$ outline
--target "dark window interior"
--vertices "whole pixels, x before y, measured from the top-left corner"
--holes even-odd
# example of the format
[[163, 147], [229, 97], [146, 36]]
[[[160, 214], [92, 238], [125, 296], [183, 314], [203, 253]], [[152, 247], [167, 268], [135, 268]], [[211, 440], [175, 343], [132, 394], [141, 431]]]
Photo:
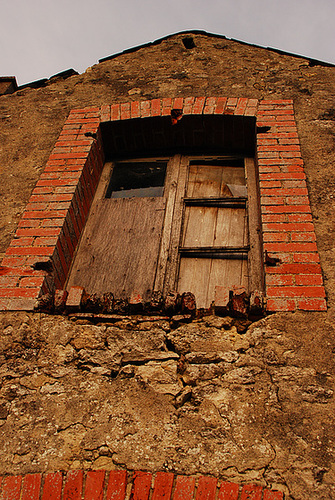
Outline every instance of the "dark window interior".
[[106, 161], [134, 158], [140, 158], [172, 156], [177, 153], [188, 155], [206, 154], [217, 155], [238, 155], [250, 157], [254, 157], [255, 147], [256, 122], [254, 117], [222, 115], [185, 115], [173, 126], [170, 116], [143, 118], [106, 122], [101, 124], [101, 130]]
[[166, 173], [167, 161], [153, 161], [142, 160], [130, 162], [115, 162], [110, 182], [106, 194], [106, 198], [148, 197], [163, 195], [165, 177]]

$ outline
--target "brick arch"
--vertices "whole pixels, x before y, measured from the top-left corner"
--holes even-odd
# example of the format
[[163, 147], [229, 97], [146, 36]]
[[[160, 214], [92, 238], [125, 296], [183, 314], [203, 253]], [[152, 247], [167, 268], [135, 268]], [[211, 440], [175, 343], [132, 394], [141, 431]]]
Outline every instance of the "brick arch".
[[[264, 248], [268, 257], [265, 264], [267, 305], [267, 311], [326, 310], [325, 295], [309, 201], [293, 108], [292, 100], [262, 100], [244, 98], [210, 97], [178, 97], [120, 103], [72, 110], [68, 117], [19, 223], [18, 228], [1, 264], [0, 271], [0, 310], [33, 310], [37, 299], [42, 295], [63, 288], [80, 235], [84, 227], [104, 162], [102, 142], [99, 127], [101, 122], [171, 115], [171, 109], [182, 110], [182, 115], [192, 114], [256, 116], [258, 127], [265, 127], [257, 136], [257, 156], [260, 184], [262, 225]], [[54, 273], [47, 268], [52, 260]]]

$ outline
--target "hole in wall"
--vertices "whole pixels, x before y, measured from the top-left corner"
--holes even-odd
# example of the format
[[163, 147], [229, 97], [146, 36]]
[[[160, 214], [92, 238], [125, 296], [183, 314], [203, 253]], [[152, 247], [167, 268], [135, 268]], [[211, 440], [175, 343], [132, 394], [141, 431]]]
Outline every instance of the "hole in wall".
[[190, 36], [182, 38], [182, 42], [183, 44], [186, 49], [192, 49], [196, 46], [194, 41], [193, 37]]

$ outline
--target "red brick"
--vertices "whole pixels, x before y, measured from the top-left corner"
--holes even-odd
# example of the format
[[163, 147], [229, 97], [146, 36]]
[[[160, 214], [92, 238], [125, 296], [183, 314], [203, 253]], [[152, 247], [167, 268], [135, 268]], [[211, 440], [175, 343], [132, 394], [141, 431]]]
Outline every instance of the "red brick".
[[19, 237], [21, 238], [16, 238], [11, 241], [10, 245], [14, 247], [27, 246], [32, 246], [33, 240], [34, 242], [34, 237]]
[[315, 241], [316, 239], [315, 233], [313, 232], [308, 232], [302, 233], [298, 232], [296, 233], [292, 233], [291, 237], [292, 241]]
[[281, 223], [286, 222], [286, 217], [288, 217], [284, 214], [262, 214], [262, 222], [263, 224], [267, 222], [276, 222]]
[[161, 100], [159, 99], [153, 99], [151, 102], [151, 116], [160, 116], [161, 112]]
[[57, 236], [59, 235], [61, 230], [59, 227], [53, 228], [47, 228], [37, 227], [35, 228], [19, 229], [16, 231], [16, 235], [20, 237], [31, 236], [39, 237]]
[[139, 471], [135, 471], [134, 474], [133, 484], [131, 496], [132, 500], [148, 500], [151, 486], [152, 477], [151, 473]]
[[310, 213], [310, 206], [308, 205], [284, 205], [286, 206], [278, 205], [279, 206], [273, 205], [275, 206], [264, 206], [262, 211], [264, 211], [267, 213], [286, 213], [291, 214], [292, 212], [299, 213]]
[[283, 286], [279, 287], [267, 287], [267, 297], [285, 297], [289, 298], [296, 297], [318, 297], [323, 298], [325, 295], [324, 288], [321, 286]]
[[286, 197], [285, 199], [285, 203], [289, 205], [307, 205], [309, 204], [309, 200], [308, 196], [300, 196], [298, 195], [294, 197]]
[[105, 471], [100, 470], [98, 471], [88, 471], [86, 476], [85, 487], [85, 491], [84, 500], [103, 500], [104, 485]]
[[57, 254], [61, 262], [61, 263], [65, 276], [67, 276], [71, 261], [71, 256], [68, 251], [67, 253], [67, 248], [63, 247], [60, 240], [58, 240], [57, 243], [53, 257]]
[[8, 247], [6, 254], [11, 255], [16, 255], [20, 256], [31, 255], [29, 256], [35, 255], [39, 255], [43, 256], [52, 255], [53, 249], [52, 247], [10, 247], [9, 249]]
[[195, 479], [191, 477], [185, 476], [177, 476], [176, 481], [173, 497], [173, 500], [192, 500], [193, 498], [194, 491], [195, 487]]
[[22, 489], [22, 493], [21, 500], [39, 500], [40, 496], [41, 480], [41, 474], [29, 474], [24, 477]]
[[171, 108], [172, 106], [172, 99], [170, 98], [163, 98], [162, 101], [162, 107], [165, 108]]
[[308, 222], [312, 221], [312, 217], [310, 213], [308, 214], [300, 214], [294, 213], [296, 214], [288, 214], [288, 221], [294, 223], [304, 222]]
[[278, 140], [275, 138], [259, 138], [257, 135], [257, 143], [259, 146], [262, 145], [278, 145]]
[[280, 137], [279, 142], [279, 144], [287, 145], [292, 144], [299, 145], [299, 139], [297, 138], [285, 138], [281, 139]]
[[39, 277], [23, 277], [20, 281], [19, 286], [22, 287], [30, 288], [33, 287], [40, 287], [42, 286], [45, 279], [44, 275]]
[[60, 218], [48, 219], [48, 218], [40, 221], [41, 223], [41, 227], [57, 227], [59, 228], [63, 226], [64, 222], [64, 218]]
[[[284, 188], [284, 187], [268, 189], [262, 187], [261, 192], [262, 196], [296, 196], [295, 200], [296, 199], [300, 199], [301, 196], [309, 195], [308, 194], [307, 188]], [[308, 204], [308, 199], [307, 202]]]
[[268, 273], [275, 274], [279, 273], [280, 274], [321, 274], [321, 269], [320, 264], [300, 263], [298, 264], [282, 264], [278, 266], [272, 267], [267, 267], [266, 272]]
[[65, 482], [62, 500], [81, 500], [82, 496], [83, 480], [83, 471], [79, 470], [75, 470], [68, 472]]
[[[48, 202], [36, 202], [28, 203], [25, 208], [26, 211], [32, 211], [47, 210], [49, 199]], [[57, 175], [59, 175], [58, 173]]]
[[250, 107], [248, 105], [244, 113], [244, 116], [255, 116], [257, 113], [257, 107]]
[[118, 104], [113, 104], [111, 107], [111, 121], [119, 120], [120, 118], [120, 105]]
[[192, 113], [195, 114], [200, 114], [202, 113], [205, 101], [205, 97], [196, 97], [195, 102], [193, 106]]
[[13, 288], [17, 286], [19, 282], [19, 276], [0, 276], [0, 286], [1, 288], [8, 287]]
[[77, 118], [73, 119], [71, 118], [66, 121], [67, 124], [88, 124], [99, 123], [100, 121], [98, 117], [93, 117], [89, 118]]
[[282, 286], [293, 285], [295, 284], [295, 280], [293, 275], [286, 274], [282, 275], [276, 274], [267, 274], [266, 277], [266, 282], [267, 286]]
[[234, 115], [235, 114], [238, 115], [243, 115], [248, 103], [249, 99], [245, 98], [239, 98], [237, 104]]
[[315, 262], [319, 262], [319, 256], [317, 252], [309, 253], [295, 253], [293, 256], [293, 261], [298, 263], [299, 262], [308, 262], [310, 263]]
[[218, 500], [238, 500], [239, 492], [239, 485], [235, 483], [227, 482], [222, 482], [220, 488], [218, 496]]
[[258, 152], [263, 151], [273, 151], [286, 152], [291, 151], [289, 152], [296, 151], [300, 151], [300, 146], [298, 145], [259, 145], [257, 148]]
[[[296, 182], [292, 180], [295, 179], [301, 179], [305, 181], [305, 176], [304, 172], [297, 171], [297, 172], [293, 174], [288, 172], [281, 172], [280, 173], [279, 168], [277, 173], [260, 173], [260, 180], [282, 180], [292, 182]], [[285, 181], [282, 186], [285, 187], [290, 187]], [[292, 185], [292, 187], [299, 187], [299, 185]], [[303, 187], [307, 184], [302, 184]], [[301, 168], [298, 165], [299, 169]]]
[[262, 494], [262, 486], [260, 486], [251, 484], [249, 485], [244, 485], [242, 489], [240, 500], [261, 500]]
[[35, 307], [36, 301], [36, 297], [34, 298], [24, 298], [20, 297], [22, 298], [0, 298], [0, 310], [23, 311], [33, 311]]
[[302, 275], [297, 275], [295, 280], [297, 285], [308, 286], [318, 285], [322, 285], [323, 283], [322, 276], [321, 274], [315, 275], [312, 274], [308, 275], [304, 275], [300, 274]]
[[72, 286], [69, 291], [67, 299], [66, 304], [67, 309], [72, 310], [79, 310], [81, 306], [82, 301], [84, 297], [85, 291], [83, 287], [77, 286]]
[[287, 242], [288, 240], [288, 233], [284, 232], [265, 232], [263, 235], [263, 241], [266, 242]]
[[1, 263], [3, 266], [14, 267], [22, 267], [26, 264], [27, 260], [27, 257], [11, 257], [7, 255], [6, 254]]
[[296, 304], [295, 300], [291, 299], [272, 299], [268, 298], [267, 301], [267, 311], [277, 311], [275, 312], [284, 311], [292, 311], [296, 310]]
[[290, 223], [286, 222], [288, 223], [263, 223], [262, 227], [264, 232], [269, 231], [271, 232], [276, 231], [282, 232], [284, 231], [288, 231], [293, 233], [291, 237], [293, 241], [294, 232], [306, 231], [308, 235], [310, 231], [313, 231], [314, 227], [312, 223]]
[[284, 500], [284, 496], [282, 492], [276, 491], [271, 491], [267, 489], [265, 489], [263, 495], [263, 500]]
[[293, 100], [291, 99], [280, 100], [276, 99], [265, 99], [260, 102], [261, 107], [262, 106], [275, 105], [293, 105]]
[[8, 476], [4, 478], [3, 478], [1, 494], [0, 499], [3, 500], [20, 500], [21, 485], [22, 481], [22, 476]]
[[[282, 197], [268, 196], [261, 196], [261, 205], [263, 206], [282, 205], [284, 204], [284, 200], [286, 200]], [[261, 190], [261, 195], [263, 194]]]
[[215, 114], [223, 114], [226, 105], [227, 99], [226, 97], [219, 97], [217, 101], [217, 102], [215, 110]]
[[72, 193], [76, 190], [72, 186], [76, 186], [77, 182], [74, 181], [76, 180], [70, 179], [61, 179], [57, 180], [39, 180], [37, 184], [39, 186], [50, 186], [51, 190], [43, 191], [45, 190], [36, 191], [37, 188], [35, 188], [36, 193], [40, 193], [42, 194], [50, 192], [60, 193], [64, 193], [68, 192]]
[[37, 298], [39, 294], [40, 290], [40, 288], [26, 288], [28, 289], [16, 287], [14, 288], [8, 288], [0, 289], [0, 297], [13, 298]]
[[203, 476], [199, 478], [199, 480], [196, 495], [195, 500], [215, 500], [216, 491], [217, 483], [217, 479], [215, 478]]
[[29, 220], [21, 219], [18, 224], [18, 227], [37, 227], [40, 225], [40, 221], [38, 220]]
[[326, 311], [327, 309], [326, 299], [319, 299], [315, 298], [313, 299], [309, 298], [311, 299], [300, 299], [296, 302], [298, 302], [298, 307], [300, 310], [319, 311]]
[[155, 479], [153, 492], [152, 496], [152, 500], [170, 500], [174, 478], [174, 473], [157, 472]]
[[110, 105], [102, 105], [100, 109], [101, 115], [101, 121], [110, 121]]
[[297, 242], [293, 243], [265, 243], [263, 248], [271, 252], [310, 252], [317, 251], [317, 248], [315, 243], [304, 243]]
[[299, 170], [301, 171], [301, 168], [298, 167], [303, 165], [303, 160], [298, 158], [295, 158], [294, 160], [286, 158], [282, 158], [276, 159], [259, 159], [258, 162], [259, 166], [264, 165], [279, 165], [283, 167], [281, 168], [292, 166], [293, 160], [294, 162], [294, 171]]
[[121, 106], [121, 120], [128, 119], [130, 119], [130, 103], [122, 103]]
[[191, 114], [192, 112], [192, 110], [195, 99], [194, 97], [186, 97], [185, 99], [184, 97], [183, 114]]
[[183, 99], [182, 97], [178, 97], [173, 100], [173, 108], [176, 109], [183, 109]]
[[124, 500], [125, 498], [127, 482], [127, 471], [111, 471], [109, 475], [108, 485], [107, 492], [106, 500]]
[[289, 107], [288, 109], [278, 108], [268, 109], [264, 109], [264, 107], [260, 107], [259, 111], [259, 115], [265, 115], [269, 114], [278, 115], [292, 115], [293, 113], [293, 107]]
[[140, 102], [138, 101], [134, 101], [132, 102], [131, 103], [131, 118], [136, 118], [140, 117]]
[[149, 117], [150, 117], [151, 113], [151, 101], [147, 100], [148, 101], [142, 101], [140, 104], [141, 116], [142, 118]]

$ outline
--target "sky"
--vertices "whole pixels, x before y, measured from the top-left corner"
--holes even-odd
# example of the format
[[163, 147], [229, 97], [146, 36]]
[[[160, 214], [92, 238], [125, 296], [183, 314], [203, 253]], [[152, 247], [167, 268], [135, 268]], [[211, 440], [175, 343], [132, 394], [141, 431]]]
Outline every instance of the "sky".
[[0, 0], [0, 76], [15, 76], [19, 85], [49, 77], [59, 72], [72, 68], [81, 73], [102, 58], [180, 31], [196, 29], [218, 34], [257, 45], [275, 48], [327, 62], [335, 63], [335, 0], [56, 0]]

